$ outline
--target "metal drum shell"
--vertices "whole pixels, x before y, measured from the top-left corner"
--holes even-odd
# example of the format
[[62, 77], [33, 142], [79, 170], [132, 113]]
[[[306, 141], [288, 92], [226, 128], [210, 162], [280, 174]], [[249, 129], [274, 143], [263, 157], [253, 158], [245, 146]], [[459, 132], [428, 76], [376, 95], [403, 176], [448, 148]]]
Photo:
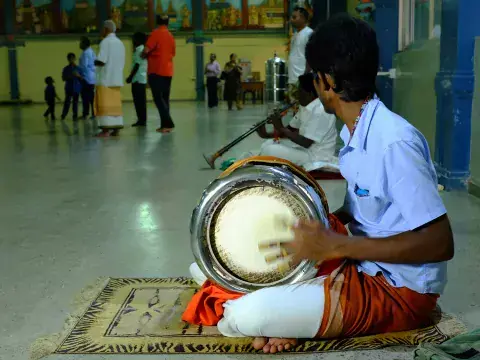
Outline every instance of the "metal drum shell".
[[226, 199], [239, 191], [257, 186], [268, 185], [284, 189], [295, 195], [308, 214], [309, 218], [320, 221], [329, 227], [327, 214], [317, 207], [321, 204], [320, 198], [310, 185], [292, 173], [284, 166], [275, 167], [264, 165], [248, 165], [236, 170], [228, 176], [219, 178], [212, 182], [205, 190], [199, 203], [193, 212], [190, 225], [191, 245], [196, 262], [200, 268], [207, 277], [228, 290], [245, 293], [272, 286], [297, 283], [306, 279], [311, 273], [316, 264], [313, 262], [304, 260], [291, 272], [281, 279], [270, 283], [254, 284], [234, 276], [222, 266], [211, 250], [210, 228], [212, 220], [218, 208], [223, 204]]

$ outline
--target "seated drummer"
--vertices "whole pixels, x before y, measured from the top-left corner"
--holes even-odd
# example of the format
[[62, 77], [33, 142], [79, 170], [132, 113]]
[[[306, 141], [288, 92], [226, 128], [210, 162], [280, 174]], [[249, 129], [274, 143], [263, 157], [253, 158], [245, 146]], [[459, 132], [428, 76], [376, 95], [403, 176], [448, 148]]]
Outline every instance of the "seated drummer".
[[320, 222], [299, 223], [294, 229], [295, 237], [291, 243], [280, 244], [292, 255], [294, 260], [305, 259], [316, 261], [347, 259], [327, 277], [318, 277], [299, 284], [266, 288], [224, 303], [225, 313], [217, 326], [223, 335], [234, 337], [255, 336], [253, 347], [271, 353], [291, 348], [298, 338], [329, 338], [359, 336], [409, 330], [431, 325], [431, 315], [446, 284], [447, 261], [454, 256], [453, 237], [446, 211], [437, 189], [437, 178], [426, 141], [423, 135], [403, 118], [389, 110], [375, 95], [375, 83], [379, 60], [379, 51], [375, 32], [365, 21], [347, 16], [333, 18], [319, 26], [310, 38], [306, 50], [307, 60], [315, 74], [314, 84], [326, 111], [335, 115], [345, 123], [341, 136], [345, 144], [339, 158], [341, 172], [348, 184], [344, 206], [335, 213], [349, 228], [353, 236], [346, 237], [326, 229]]
[[[326, 113], [313, 85], [313, 74], [306, 74], [299, 77], [299, 102], [300, 106], [299, 110], [287, 127], [284, 126], [280, 115], [271, 121], [274, 126], [277, 134], [267, 132], [265, 126], [261, 128], [257, 131], [260, 137], [268, 140], [264, 142], [258, 155], [265, 156], [273, 156], [288, 160], [299, 166], [309, 167], [318, 162], [337, 162], [334, 156], [337, 135], [337, 131], [335, 125], [336, 120], [335, 116]], [[275, 140], [276, 135], [281, 139]]]

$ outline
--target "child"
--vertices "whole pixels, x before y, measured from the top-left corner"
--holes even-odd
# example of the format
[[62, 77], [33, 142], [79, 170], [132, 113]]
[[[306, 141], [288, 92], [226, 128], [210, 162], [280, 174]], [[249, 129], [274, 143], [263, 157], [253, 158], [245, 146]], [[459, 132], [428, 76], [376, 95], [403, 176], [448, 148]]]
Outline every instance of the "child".
[[46, 87], [45, 90], [45, 100], [48, 106], [47, 110], [44, 114], [45, 120], [49, 120], [48, 119], [49, 114], [52, 121], [56, 120], [55, 115], [55, 101], [57, 98], [60, 102], [60, 98], [57, 96], [54, 84], [54, 79], [50, 76], [49, 76], [45, 78]]
[[132, 84], [132, 93], [138, 121], [131, 126], [137, 127], [138, 126], [142, 127], [146, 126], [147, 116], [146, 91], [147, 77], [147, 60], [141, 57], [147, 38], [145, 33], [138, 32], [133, 35], [133, 44], [134, 50], [131, 73], [126, 82]]
[[79, 95], [81, 91], [81, 77], [79, 74], [79, 70], [75, 62], [76, 58], [75, 54], [70, 53], [66, 56], [69, 64], [63, 69], [62, 78], [65, 83], [65, 100], [62, 115], [61, 117], [64, 121], [69, 111], [71, 103], [73, 99], [73, 120], [76, 121], [78, 117], [78, 107]]

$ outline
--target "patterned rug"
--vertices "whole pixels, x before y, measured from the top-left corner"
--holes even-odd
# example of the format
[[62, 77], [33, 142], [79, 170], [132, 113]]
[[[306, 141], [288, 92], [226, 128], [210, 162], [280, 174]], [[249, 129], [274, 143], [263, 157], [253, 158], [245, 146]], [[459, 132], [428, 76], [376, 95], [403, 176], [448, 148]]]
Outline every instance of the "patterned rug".
[[[181, 321], [182, 312], [197, 288], [191, 279], [185, 278], [155, 279], [124, 279], [110, 279], [110, 280], [58, 347], [55, 354], [143, 354], [186, 353], [256, 353], [250, 344], [252, 338], [227, 338], [218, 333], [216, 327], [192, 326]], [[356, 338], [319, 341], [308, 341], [300, 343], [292, 352], [298, 353], [349, 350], [366, 350], [398, 345], [414, 346], [423, 343], [440, 343], [465, 331], [464, 326], [452, 316], [443, 314], [438, 318], [437, 325], [424, 329], [414, 331]]]

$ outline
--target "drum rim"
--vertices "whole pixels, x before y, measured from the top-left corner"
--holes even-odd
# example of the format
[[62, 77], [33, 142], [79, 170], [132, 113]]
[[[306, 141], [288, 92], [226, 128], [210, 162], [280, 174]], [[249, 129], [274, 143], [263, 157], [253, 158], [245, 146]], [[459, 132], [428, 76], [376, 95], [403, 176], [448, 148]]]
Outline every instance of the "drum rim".
[[[257, 164], [243, 166], [225, 177], [214, 180], [204, 191], [201, 200], [193, 212], [190, 224], [191, 242], [192, 250], [197, 263], [203, 272], [211, 279], [228, 290], [245, 293], [266, 287], [296, 283], [305, 280], [305, 276], [316, 266], [315, 262], [305, 260], [293, 271], [285, 277], [273, 282], [262, 284], [257, 284], [243, 280], [233, 275], [222, 266], [211, 250], [211, 244], [208, 233], [204, 228], [208, 229], [213, 218], [216, 210], [223, 202], [227, 196], [231, 196], [232, 189], [236, 192], [250, 188], [251, 181], [269, 182], [279, 184], [281, 188], [285, 189], [298, 196], [302, 205], [307, 212], [310, 218], [323, 222], [329, 228], [328, 215], [318, 208], [312, 195], [312, 186], [296, 175], [285, 165], [277, 166], [272, 166]], [[317, 193], [313, 191], [318, 197], [317, 201], [321, 204], [320, 197]], [[205, 241], [208, 246], [201, 246]]]

